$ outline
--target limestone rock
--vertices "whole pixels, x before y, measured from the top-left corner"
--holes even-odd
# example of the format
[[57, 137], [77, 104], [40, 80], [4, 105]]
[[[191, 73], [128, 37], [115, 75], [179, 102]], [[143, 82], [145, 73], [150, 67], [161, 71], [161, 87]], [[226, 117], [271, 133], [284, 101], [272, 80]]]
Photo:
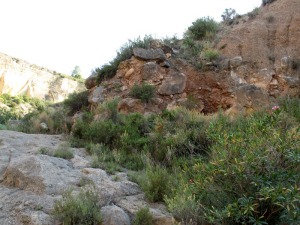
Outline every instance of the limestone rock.
[[145, 110], [144, 105], [141, 101], [142, 100], [130, 98], [124, 98], [126, 99], [122, 99], [118, 104], [118, 111], [121, 112], [125, 113], [136, 112], [144, 113]]
[[230, 59], [229, 63], [231, 67], [231, 68], [235, 68], [242, 65], [243, 61], [242, 57], [241, 56], [237, 56], [235, 57], [231, 59]]
[[104, 88], [101, 86], [97, 86], [99, 87], [95, 87], [92, 89], [91, 90], [88, 96], [88, 102], [92, 105], [96, 105], [100, 103], [104, 100], [103, 94]]
[[142, 79], [144, 80], [148, 80], [156, 76], [156, 75], [158, 71], [158, 65], [154, 62], [148, 62], [144, 64], [142, 68]]
[[162, 61], [166, 60], [166, 57], [162, 49], [149, 49], [149, 50], [141, 48], [134, 48], [133, 51], [134, 56], [143, 60], [155, 60]]
[[145, 199], [144, 194], [140, 194], [138, 195], [127, 196], [118, 201], [117, 205], [122, 208], [127, 212], [128, 212], [131, 218], [133, 218], [136, 213], [137, 213], [139, 209], [146, 207], [148, 208], [154, 219], [154, 224], [157, 225], [171, 225], [175, 224], [175, 223], [174, 219], [170, 213], [168, 213], [164, 205], [157, 203], [153, 204], [149, 204]]
[[79, 92], [84, 90], [84, 84], [72, 79], [71, 77], [65, 77], [58, 74], [54, 71], [49, 70], [45, 68], [34, 65], [19, 59], [14, 58], [0, 52], [0, 94], [9, 94], [13, 96], [20, 95], [24, 95], [54, 102], [60, 102], [67, 98], [69, 94], [75, 92]]
[[131, 225], [129, 216], [125, 213], [123, 209], [117, 206], [113, 205], [114, 206], [106, 206], [101, 209], [101, 212], [103, 220], [103, 224], [108, 225]]
[[91, 75], [85, 80], [85, 87], [88, 89], [90, 89], [96, 86], [97, 86], [97, 79], [98, 75], [95, 73]]
[[[93, 168], [89, 168], [92, 158], [86, 155], [84, 149], [71, 149], [74, 153], [74, 157], [71, 161], [46, 155], [39, 153], [42, 148], [47, 148], [47, 151], [52, 152], [60, 146], [65, 143], [62, 135], [54, 135], [26, 134], [18, 132], [0, 130], [0, 224], [10, 225], [51, 225], [58, 224], [51, 214], [55, 201], [61, 198], [61, 194], [71, 188], [75, 194], [82, 188], [94, 188], [97, 192], [99, 196], [99, 203], [103, 207], [102, 211], [105, 224], [130, 224], [129, 216], [125, 212], [127, 210], [117, 205], [120, 200], [127, 196], [135, 196], [142, 193], [138, 185], [129, 181], [125, 173], [121, 173], [115, 174], [121, 178], [116, 180], [101, 169]], [[91, 186], [82, 186], [82, 178], [91, 182]]]
[[132, 68], [130, 68], [125, 74], [125, 78], [128, 79], [129, 79], [132, 74], [134, 73], [134, 69]]
[[184, 89], [185, 90], [187, 79], [186, 75], [182, 73], [174, 71], [172, 71], [170, 75], [164, 80], [161, 86], [158, 91], [160, 95], [170, 95], [183, 93]]

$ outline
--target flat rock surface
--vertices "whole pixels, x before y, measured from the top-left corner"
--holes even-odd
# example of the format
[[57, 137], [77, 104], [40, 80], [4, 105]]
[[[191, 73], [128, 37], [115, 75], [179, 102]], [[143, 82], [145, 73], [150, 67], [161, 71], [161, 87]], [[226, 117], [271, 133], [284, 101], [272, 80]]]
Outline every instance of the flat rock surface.
[[[111, 176], [101, 169], [90, 167], [91, 162], [91, 158], [83, 148], [71, 148], [67, 146], [66, 138], [62, 135], [27, 134], [19, 132], [0, 130], [0, 225], [58, 225], [59, 223], [51, 214], [56, 200], [61, 199], [63, 193], [68, 190], [72, 190], [76, 194], [82, 189], [90, 188], [92, 187], [99, 197], [98, 201], [100, 205], [99, 209], [103, 214], [105, 221], [109, 221], [109, 224], [130, 224], [134, 214], [138, 209], [135, 205], [148, 206], [153, 214], [162, 216], [166, 220], [170, 221], [171, 216], [162, 209], [163, 205], [153, 207], [146, 202], [141, 190], [138, 185], [128, 180], [127, 175], [125, 172]], [[51, 156], [54, 151], [60, 148], [67, 148], [73, 152], [74, 156], [71, 160], [64, 159]], [[123, 217], [118, 217], [106, 209], [112, 209], [119, 213]], [[116, 175], [120, 179], [114, 179]], [[138, 198], [134, 198], [134, 196], [142, 196]], [[123, 199], [127, 199], [125, 204]], [[158, 221], [157, 225], [162, 223]], [[93, 185], [86, 184], [82, 181]]]

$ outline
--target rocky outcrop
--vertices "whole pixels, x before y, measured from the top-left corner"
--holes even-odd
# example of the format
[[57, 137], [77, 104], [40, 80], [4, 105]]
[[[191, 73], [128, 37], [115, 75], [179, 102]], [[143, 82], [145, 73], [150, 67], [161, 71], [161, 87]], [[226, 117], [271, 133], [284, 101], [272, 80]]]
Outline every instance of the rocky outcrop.
[[185, 74], [173, 71], [172, 72], [168, 77], [164, 80], [158, 91], [160, 95], [171, 95], [184, 93], [183, 92], [186, 86], [186, 81], [187, 79]]
[[[159, 204], [152, 205], [147, 202], [138, 185], [128, 180], [126, 172], [118, 173], [112, 176], [107, 174], [104, 170], [90, 167], [91, 161], [91, 156], [87, 155], [84, 149], [68, 148], [75, 154], [71, 161], [51, 156], [54, 151], [59, 148], [67, 148], [63, 135], [53, 135], [27, 134], [11, 131], [0, 131], [0, 224], [11, 225], [48, 225], [59, 224], [53, 217], [51, 213], [56, 201], [61, 198], [63, 193], [68, 190], [72, 189], [75, 195], [81, 190], [93, 188], [98, 197], [99, 209], [103, 216], [104, 224], [117, 225], [123, 224], [130, 225], [135, 214], [139, 209], [136, 205], [148, 207], [157, 220], [156, 225], [165, 224], [172, 224], [172, 216], [168, 213], [163, 205]], [[162, 223], [158, 221], [168, 221], [168, 223]], [[47, 155], [41, 154], [47, 152]]]
[[[276, 99], [284, 95], [300, 96], [300, 43], [299, 39], [300, 5], [299, 0], [278, 0], [276, 1], [265, 1], [261, 7], [250, 13], [236, 18], [234, 23], [230, 25], [224, 25], [218, 34], [218, 42], [213, 44], [220, 54], [220, 58], [214, 62], [204, 63], [202, 70], [197, 69], [188, 63], [185, 59], [181, 58], [180, 51], [176, 51], [157, 40], [153, 41], [150, 45], [150, 49], [135, 48], [133, 57], [120, 63], [115, 77], [105, 82], [106, 97], [116, 96], [121, 98], [119, 111], [132, 112], [136, 110], [141, 113], [160, 112], [164, 109], [180, 105], [199, 110], [205, 114], [217, 112], [221, 108], [229, 114], [242, 113], [248, 113], [261, 108], [276, 104]], [[132, 85], [144, 83], [152, 84], [156, 89], [155, 96], [151, 101], [142, 105], [138, 100], [128, 99]], [[120, 84], [117, 89], [115, 83]], [[176, 45], [180, 46], [180, 41]]]
[[133, 55], [137, 58], [144, 60], [155, 60], [162, 61], [166, 60], [166, 57], [162, 49], [158, 48], [159, 49], [148, 49], [138, 48], [134, 48], [133, 51]]
[[97, 74], [95, 73], [91, 75], [85, 80], [85, 87], [88, 89], [90, 89], [96, 86], [97, 86]]
[[83, 91], [84, 87], [83, 83], [78, 82], [70, 77], [63, 76], [53, 71], [34, 65], [28, 63], [22, 60], [14, 58], [0, 52], [0, 94], [6, 93], [14, 96], [17, 95], [26, 95], [37, 98], [54, 102], [58, 102], [62, 101], [67, 98], [69, 94], [74, 92]]
[[236, 25], [225, 27], [222, 35], [220, 41], [217, 46], [224, 57], [231, 58], [237, 56], [241, 56], [244, 62], [247, 62], [248, 66], [252, 65], [259, 69], [270, 68], [274, 68], [277, 70], [282, 70], [282, 58], [291, 62], [285, 64], [289, 64], [289, 74], [299, 76], [300, 72], [300, 67], [295, 65], [299, 63], [300, 57], [300, 49], [299, 30], [300, 16], [299, 12], [300, 8], [300, 2], [297, 0], [277, 0], [263, 7], [260, 7], [258, 13], [254, 19], [250, 19], [247, 14], [241, 17]]

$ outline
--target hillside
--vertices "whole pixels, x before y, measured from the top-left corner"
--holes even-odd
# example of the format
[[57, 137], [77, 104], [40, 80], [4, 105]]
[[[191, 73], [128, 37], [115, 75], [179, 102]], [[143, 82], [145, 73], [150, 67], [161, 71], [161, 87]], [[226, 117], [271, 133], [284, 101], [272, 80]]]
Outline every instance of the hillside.
[[[235, 114], [240, 112], [246, 114], [270, 105], [276, 104], [278, 98], [285, 96], [300, 96], [300, 77], [299, 18], [300, 2], [295, 0], [279, 0], [256, 9], [245, 15], [236, 17], [231, 25], [222, 24], [214, 38], [207, 41], [192, 41], [193, 46], [202, 45], [192, 65], [189, 59], [180, 53], [187, 48], [184, 44], [191, 39], [176, 41], [169, 45], [158, 40], [152, 40], [147, 48], [136, 48], [131, 57], [119, 63], [114, 78], [104, 80], [99, 85], [96, 81], [97, 73], [86, 79], [86, 86], [90, 91], [90, 104], [94, 106], [108, 98], [119, 96], [122, 100], [119, 106], [119, 111], [138, 111], [143, 113], [150, 112], [156, 113], [176, 105], [193, 105], [199, 111], [206, 114], [216, 112], [220, 107], [229, 114]], [[130, 96], [130, 91], [134, 84], [147, 83], [153, 85], [156, 93], [152, 101], [146, 105]], [[206, 60], [204, 55], [215, 52], [219, 56], [213, 60]], [[110, 70], [104, 66], [97, 76], [105, 76], [105, 69]], [[195, 66], [197, 63], [201, 66], [200, 70]]]
[[[93, 71], [84, 84], [87, 90], [83, 91], [82, 84], [48, 70], [0, 53], [0, 106], [0, 224], [9, 225], [300, 225], [300, 44], [299, 40], [300, 24], [300, 0], [262, 0], [262, 6], [245, 15], [237, 15], [220, 24], [208, 17], [197, 19], [187, 30], [181, 41], [175, 37], [159, 40], [148, 36], [132, 40], [122, 46], [115, 59]], [[25, 96], [12, 97], [3, 93], [14, 95], [24, 94], [44, 100], [63, 101], [59, 104], [50, 104]]]
[[0, 94], [9, 94], [13, 96], [20, 95], [26, 95], [30, 97], [36, 98], [53, 102], [60, 102], [67, 98], [70, 93], [81, 91], [85, 90], [83, 83], [78, 81], [71, 78], [39, 66], [31, 64], [23, 60], [12, 57], [2, 53], [0, 53]]

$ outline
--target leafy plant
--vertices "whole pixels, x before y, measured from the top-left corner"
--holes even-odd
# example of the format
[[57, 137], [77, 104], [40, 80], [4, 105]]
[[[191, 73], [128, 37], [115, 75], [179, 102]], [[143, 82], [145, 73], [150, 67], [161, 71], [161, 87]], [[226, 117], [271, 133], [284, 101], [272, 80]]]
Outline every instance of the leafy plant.
[[234, 19], [235, 18], [237, 14], [236, 15], [236, 10], [235, 10], [231, 8], [226, 8], [222, 15], [221, 16], [223, 20], [224, 23], [228, 25], [232, 24]]
[[134, 85], [130, 91], [129, 95], [135, 98], [141, 99], [142, 102], [148, 102], [154, 97], [155, 93], [155, 88], [154, 86], [149, 84], [144, 83], [140, 85], [134, 84]]
[[139, 180], [139, 182], [146, 196], [150, 201], [154, 202], [163, 201], [165, 196], [169, 193], [170, 189], [170, 180], [169, 175], [166, 169], [162, 167], [158, 166], [154, 166], [154, 167], [149, 166], [145, 171], [145, 175], [143, 179]]
[[211, 49], [204, 51], [204, 56], [206, 60], [211, 61], [216, 60], [219, 56], [219, 52], [215, 50], [212, 49], [210, 50]]
[[69, 95], [67, 99], [64, 100], [64, 104], [69, 110], [71, 114], [73, 114], [78, 111], [87, 107], [89, 103], [88, 102], [88, 91], [82, 91], [84, 92], [77, 93], [75, 92]]
[[60, 146], [57, 150], [54, 151], [53, 156], [56, 157], [66, 159], [70, 159], [74, 157], [74, 155], [72, 151], [70, 150], [68, 146], [62, 146], [64, 145]]
[[149, 208], [142, 208], [137, 212], [133, 221], [133, 225], [154, 225], [153, 217], [149, 210]]
[[202, 40], [205, 38], [210, 38], [214, 36], [218, 29], [218, 23], [211, 18], [209, 17], [205, 17], [198, 19], [191, 24], [193, 25], [189, 27], [187, 33], [186, 31], [185, 36], [193, 38], [195, 40]]
[[67, 191], [63, 196], [61, 200], [57, 201], [54, 206], [53, 215], [60, 221], [65, 225], [96, 225], [101, 224], [102, 220], [102, 215], [101, 217], [100, 209], [98, 205], [97, 196], [94, 192], [90, 191], [81, 191], [77, 196], [73, 196], [71, 191]]

